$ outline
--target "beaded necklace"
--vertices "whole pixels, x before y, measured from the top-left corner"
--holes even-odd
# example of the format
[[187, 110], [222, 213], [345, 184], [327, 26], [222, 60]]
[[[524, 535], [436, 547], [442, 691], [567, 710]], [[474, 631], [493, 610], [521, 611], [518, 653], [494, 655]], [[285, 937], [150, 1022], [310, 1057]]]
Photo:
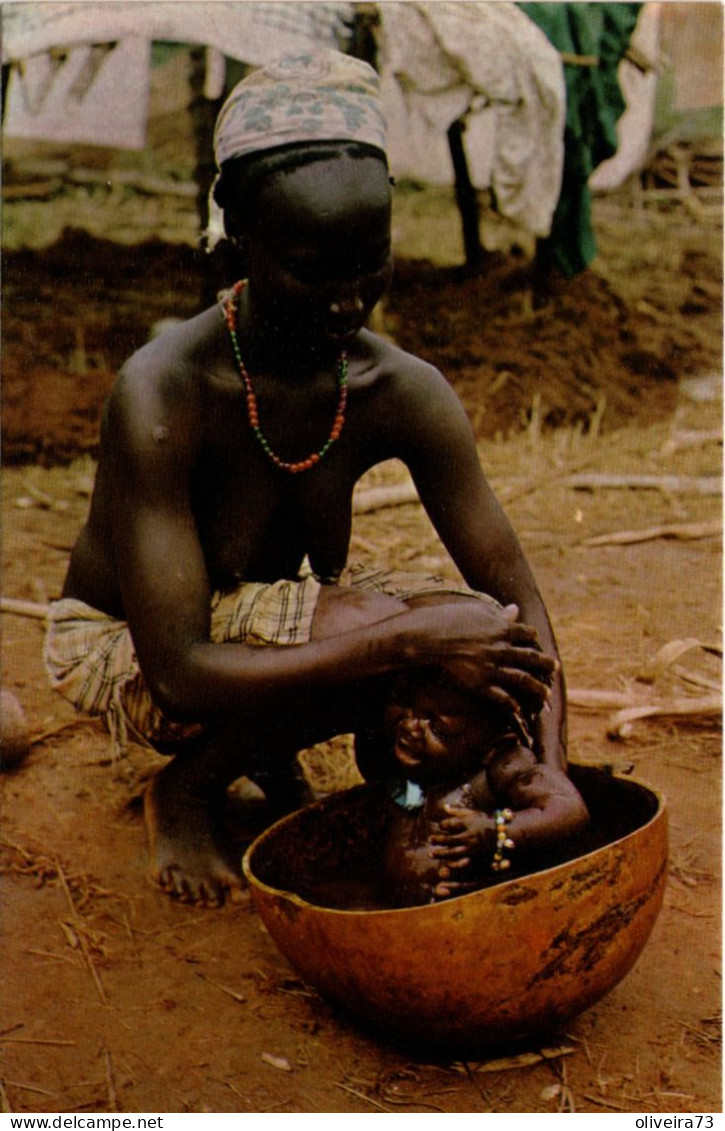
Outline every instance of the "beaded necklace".
[[239, 280], [221, 303], [233, 350], [246, 395], [246, 405], [249, 424], [258, 442], [270, 460], [279, 468], [293, 474], [309, 470], [320, 462], [340, 435], [344, 424], [347, 399], [347, 385], [348, 363], [346, 351], [342, 351], [338, 358], [336, 369], [339, 397], [331, 432], [322, 447], [303, 460], [293, 462], [285, 461], [273, 450], [260, 426], [257, 402], [250, 376], [241, 356], [236, 329], [239, 299], [246, 285], [246, 280]]

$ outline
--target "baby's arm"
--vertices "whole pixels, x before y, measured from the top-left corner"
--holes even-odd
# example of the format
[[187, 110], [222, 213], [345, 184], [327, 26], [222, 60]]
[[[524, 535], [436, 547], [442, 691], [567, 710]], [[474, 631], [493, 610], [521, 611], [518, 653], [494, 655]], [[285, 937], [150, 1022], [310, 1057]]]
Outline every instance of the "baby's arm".
[[514, 815], [506, 823], [507, 834], [518, 850], [525, 851], [551, 848], [571, 839], [582, 831], [588, 823], [588, 812], [581, 796], [575, 786], [563, 771], [537, 761], [533, 752], [517, 744], [508, 748], [497, 748], [487, 767], [488, 781], [500, 807], [512, 810]]
[[440, 832], [431, 838], [434, 854], [462, 880], [469, 878], [471, 864], [481, 884], [483, 869], [504, 870], [522, 854], [555, 847], [579, 834], [588, 823], [588, 811], [578, 791], [563, 771], [538, 762], [534, 754], [512, 737], [495, 747], [487, 761], [486, 772], [473, 779], [467, 788], [468, 798], [464, 803], [449, 802], [445, 807], [448, 816], [440, 822]]

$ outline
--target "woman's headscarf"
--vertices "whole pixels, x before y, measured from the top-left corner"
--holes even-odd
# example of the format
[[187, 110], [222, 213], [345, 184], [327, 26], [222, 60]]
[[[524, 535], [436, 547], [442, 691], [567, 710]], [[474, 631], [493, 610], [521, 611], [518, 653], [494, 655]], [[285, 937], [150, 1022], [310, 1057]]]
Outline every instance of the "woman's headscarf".
[[284, 58], [252, 72], [236, 86], [227, 99], [218, 117], [214, 135], [214, 150], [218, 167], [226, 160], [292, 144], [322, 141], [358, 141], [385, 151], [386, 124], [381, 105], [378, 76], [372, 67], [360, 60], [332, 50]]
[[[214, 133], [214, 151], [218, 170], [225, 161], [297, 144], [334, 141], [364, 143], [385, 152], [386, 123], [381, 104], [378, 75], [372, 67], [359, 59], [326, 48], [317, 52], [285, 57], [253, 71], [236, 86], [226, 100], [219, 114]], [[215, 202], [213, 186], [209, 199], [209, 224], [205, 234], [207, 249], [211, 250], [224, 233], [223, 214]]]

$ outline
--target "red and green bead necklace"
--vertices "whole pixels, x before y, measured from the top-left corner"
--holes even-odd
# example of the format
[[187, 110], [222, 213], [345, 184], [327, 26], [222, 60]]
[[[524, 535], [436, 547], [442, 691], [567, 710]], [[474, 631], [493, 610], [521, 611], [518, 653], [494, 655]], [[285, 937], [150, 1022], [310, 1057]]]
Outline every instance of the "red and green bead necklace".
[[237, 334], [237, 323], [239, 300], [247, 281], [239, 280], [232, 288], [223, 301], [222, 306], [234, 354], [245, 391], [247, 414], [249, 424], [258, 442], [269, 459], [279, 468], [293, 474], [310, 470], [320, 462], [340, 436], [345, 420], [345, 412], [347, 401], [347, 385], [348, 363], [347, 356], [344, 351], [339, 354], [336, 368], [339, 398], [331, 432], [322, 447], [303, 460], [292, 462], [284, 460], [273, 450], [260, 426], [257, 401], [250, 376], [241, 356]]

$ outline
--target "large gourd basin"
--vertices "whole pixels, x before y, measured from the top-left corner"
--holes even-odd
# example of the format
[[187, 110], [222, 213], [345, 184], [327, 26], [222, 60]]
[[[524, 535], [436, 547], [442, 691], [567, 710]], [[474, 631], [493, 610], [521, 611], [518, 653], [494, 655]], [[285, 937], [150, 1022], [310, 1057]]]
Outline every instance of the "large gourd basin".
[[274, 942], [305, 981], [360, 1021], [395, 1039], [465, 1051], [484, 1046], [515, 1041], [556, 1027], [593, 1004], [622, 980], [638, 958], [652, 930], [662, 902], [667, 869], [667, 818], [665, 800], [650, 787], [600, 768], [571, 765], [570, 774], [589, 807], [592, 825], [570, 859], [453, 899], [420, 907], [388, 910], [377, 902], [376, 879], [382, 829], [380, 796], [376, 786], [364, 785], [329, 797], [274, 824], [255, 840], [244, 857], [244, 869], [256, 906]]

